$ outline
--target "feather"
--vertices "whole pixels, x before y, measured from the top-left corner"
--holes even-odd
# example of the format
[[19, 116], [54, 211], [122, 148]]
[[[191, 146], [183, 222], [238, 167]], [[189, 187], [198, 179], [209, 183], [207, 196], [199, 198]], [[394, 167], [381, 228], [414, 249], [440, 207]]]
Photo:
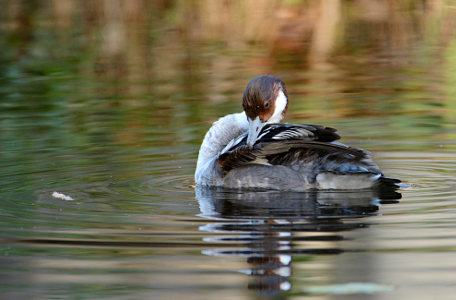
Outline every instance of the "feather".
[[245, 145], [239, 146], [220, 155], [217, 161], [225, 173], [234, 168], [240, 167], [247, 164], [255, 163], [255, 161], [259, 161], [274, 165], [288, 165], [297, 160], [303, 160], [308, 156], [324, 157], [330, 154], [334, 154], [345, 155], [345, 159], [350, 156], [353, 160], [360, 161], [367, 157], [367, 153], [359, 149], [346, 146], [342, 144], [329, 143], [325, 142], [300, 140], [274, 140], [264, 141], [260, 140], [260, 143], [256, 143], [252, 148]]
[[283, 124], [279, 123], [277, 124], [270, 124], [264, 127], [262, 131], [259, 135], [259, 141], [274, 140], [288, 140], [293, 139], [313, 141], [323, 141], [328, 142], [335, 141], [341, 137], [336, 133], [336, 129], [329, 127], [322, 126], [316, 125], [309, 125]]
[[[340, 139], [340, 136], [336, 133], [336, 129], [318, 125], [301, 125], [281, 123], [277, 123], [275, 124], [269, 124], [264, 127], [260, 133], [256, 142], [255, 145], [262, 143], [276, 141], [284, 141], [297, 140], [308, 141], [331, 142]], [[244, 134], [233, 140], [225, 147], [221, 153], [224, 153], [228, 151], [232, 151], [242, 146], [247, 145], [247, 133]]]

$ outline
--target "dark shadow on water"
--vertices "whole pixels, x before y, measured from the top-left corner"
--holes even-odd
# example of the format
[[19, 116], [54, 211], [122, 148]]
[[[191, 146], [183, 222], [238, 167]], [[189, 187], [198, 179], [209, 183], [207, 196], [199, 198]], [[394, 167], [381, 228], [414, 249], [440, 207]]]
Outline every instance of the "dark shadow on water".
[[343, 232], [370, 226], [362, 218], [381, 214], [379, 210], [381, 205], [398, 203], [402, 195], [393, 189], [352, 191], [354, 192], [316, 191], [301, 193], [266, 191], [251, 191], [245, 192], [197, 187], [196, 194], [201, 212], [200, 216], [207, 219], [208, 223], [200, 227], [200, 231], [211, 232], [215, 234], [204, 239], [210, 246], [217, 242], [222, 246], [203, 250], [204, 254], [214, 256], [234, 256], [245, 257], [248, 264], [248, 269], [240, 271], [252, 277], [248, 287], [262, 295], [274, 295], [291, 289], [292, 262], [294, 257], [299, 256], [311, 259], [312, 255], [336, 255], [344, 252], [339, 243], [344, 239]]

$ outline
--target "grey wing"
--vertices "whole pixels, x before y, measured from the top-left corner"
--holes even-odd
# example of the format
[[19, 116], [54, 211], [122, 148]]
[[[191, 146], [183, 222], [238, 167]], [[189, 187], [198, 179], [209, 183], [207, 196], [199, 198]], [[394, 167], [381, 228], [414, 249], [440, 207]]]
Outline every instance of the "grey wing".
[[363, 163], [363, 161], [371, 161], [367, 153], [359, 149], [346, 146], [342, 144], [300, 140], [288, 140], [284, 141], [273, 141], [256, 144], [252, 147], [244, 146], [240, 146], [232, 150], [227, 151], [220, 156], [217, 161], [225, 173], [233, 169], [249, 164], [283, 165], [297, 168], [305, 166], [313, 165], [313, 168], [318, 167], [330, 170], [338, 170], [342, 172], [344, 168], [337, 168], [337, 166], [348, 162], [352, 164], [362, 164], [371, 165], [368, 163]]
[[315, 143], [315, 142], [305, 147], [293, 148], [289, 151], [280, 155], [273, 155], [268, 157], [268, 161], [273, 165], [279, 164], [289, 166], [296, 169], [305, 169], [306, 173], [315, 174], [321, 172], [346, 173], [373, 173], [380, 174], [381, 172], [377, 165], [373, 162], [368, 153], [360, 149], [349, 147], [342, 144], [328, 143]]

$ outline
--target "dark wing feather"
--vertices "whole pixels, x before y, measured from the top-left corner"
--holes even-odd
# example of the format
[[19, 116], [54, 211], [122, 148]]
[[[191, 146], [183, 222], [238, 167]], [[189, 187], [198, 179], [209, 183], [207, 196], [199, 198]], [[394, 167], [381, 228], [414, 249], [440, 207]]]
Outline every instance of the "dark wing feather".
[[[256, 145], [267, 142], [278, 141], [288, 141], [293, 140], [308, 141], [331, 142], [340, 139], [340, 137], [336, 132], [337, 130], [333, 128], [317, 125], [276, 123], [278, 124], [267, 124], [261, 131], [255, 144]], [[246, 136], [235, 141], [232, 146], [227, 146], [229, 147], [228, 151], [232, 151], [247, 144], [247, 134]]]
[[343, 145], [317, 141], [295, 140], [271, 140], [257, 143], [252, 147], [250, 147], [243, 145], [228, 151], [220, 155], [218, 162], [224, 171], [227, 172], [234, 168], [237, 168], [253, 162], [258, 161], [265, 163], [271, 163], [276, 165], [281, 164], [291, 159], [294, 154], [293, 150], [302, 149], [313, 150], [324, 155], [333, 153], [348, 154], [352, 155], [355, 158], [362, 159], [367, 157], [367, 153], [362, 150]]
[[278, 123], [276, 124], [270, 124], [265, 126], [259, 135], [259, 142], [263, 142], [269, 140], [301, 140], [314, 141], [329, 142], [334, 141], [339, 139], [340, 137], [336, 132], [337, 130], [333, 128], [317, 125], [313, 125], [301, 124], [303, 125]]

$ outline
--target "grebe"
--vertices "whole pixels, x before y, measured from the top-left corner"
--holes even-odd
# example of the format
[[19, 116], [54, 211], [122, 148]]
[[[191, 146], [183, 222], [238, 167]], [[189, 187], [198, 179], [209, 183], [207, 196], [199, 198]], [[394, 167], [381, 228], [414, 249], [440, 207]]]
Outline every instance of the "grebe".
[[214, 123], [205, 136], [200, 148], [195, 175], [195, 183], [200, 186], [211, 186], [240, 189], [270, 189], [288, 191], [306, 191], [314, 189], [364, 189], [382, 185], [395, 185], [399, 180], [385, 177], [366, 151], [335, 142], [340, 137], [334, 128], [317, 125], [303, 125], [280, 123], [286, 113], [288, 104], [288, 95], [284, 82], [275, 76], [263, 75], [250, 80], [244, 92], [242, 105], [245, 112], [226, 115]]

